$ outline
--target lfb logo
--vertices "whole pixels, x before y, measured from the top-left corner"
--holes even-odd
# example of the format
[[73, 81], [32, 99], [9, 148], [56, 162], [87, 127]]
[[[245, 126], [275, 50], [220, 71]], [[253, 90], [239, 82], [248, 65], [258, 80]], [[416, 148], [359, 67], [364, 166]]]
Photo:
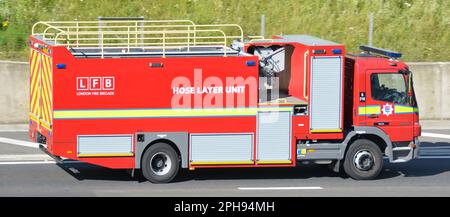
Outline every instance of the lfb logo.
[[115, 78], [113, 77], [77, 77], [77, 90], [80, 91], [99, 90], [97, 91], [104, 90], [114, 90], [115, 82]]

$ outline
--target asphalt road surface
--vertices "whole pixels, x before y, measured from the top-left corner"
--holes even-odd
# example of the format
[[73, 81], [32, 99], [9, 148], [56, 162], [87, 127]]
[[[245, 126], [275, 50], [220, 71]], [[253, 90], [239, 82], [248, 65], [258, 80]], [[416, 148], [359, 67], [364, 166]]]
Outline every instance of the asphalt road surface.
[[233, 197], [246, 196], [362, 196], [392, 196], [396, 197], [411, 196], [450, 196], [450, 129], [423, 131], [434, 137], [422, 137], [421, 157], [407, 163], [395, 164], [390, 164], [386, 161], [382, 172], [377, 180], [365, 181], [355, 181], [341, 173], [334, 173], [324, 165], [302, 165], [296, 168], [220, 169], [200, 169], [193, 171], [183, 170], [174, 183], [166, 184], [154, 184], [147, 182], [140, 174], [133, 178], [124, 170], [114, 170], [77, 162], [68, 162], [62, 165], [58, 165], [36, 148], [26, 147], [5, 142], [5, 138], [20, 141], [27, 141], [27, 133], [23, 131], [0, 132], [0, 196], [164, 196], [168, 197], [177, 196], [211, 196], [216, 197], [229, 196]]

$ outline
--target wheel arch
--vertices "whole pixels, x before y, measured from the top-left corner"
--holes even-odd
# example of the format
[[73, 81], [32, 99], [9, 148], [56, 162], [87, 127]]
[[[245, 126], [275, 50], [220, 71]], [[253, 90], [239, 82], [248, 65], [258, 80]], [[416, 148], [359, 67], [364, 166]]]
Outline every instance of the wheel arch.
[[[168, 145], [174, 149], [180, 158], [181, 158], [181, 154], [179, 149], [175, 143], [169, 139], [157, 139], [153, 141], [149, 143], [151, 144], [146, 145], [142, 153], [144, 153], [152, 146], [159, 143], [163, 143]], [[140, 158], [142, 163], [143, 154], [141, 154]]]
[[343, 153], [342, 154], [341, 158], [342, 160], [345, 156], [351, 144], [355, 142], [356, 140], [361, 139], [366, 139], [371, 141], [375, 143], [380, 149], [382, 153], [388, 156], [391, 161], [392, 157], [392, 143], [389, 137], [385, 132], [380, 129], [376, 127], [355, 127], [355, 130], [348, 134], [347, 137], [344, 142], [345, 148]]
[[[374, 134], [357, 134], [351, 138], [347, 146], [346, 145], [345, 154], [346, 154], [350, 146], [356, 141], [361, 139], [365, 139], [373, 142], [378, 146], [383, 154], [385, 154], [385, 149], [386, 151], [387, 146], [386, 142], [379, 136]], [[344, 156], [345, 158], [345, 155]]]
[[163, 143], [167, 144], [173, 148], [177, 153], [181, 159], [181, 168], [187, 168], [188, 164], [188, 133], [183, 132], [157, 133], [152, 132], [146, 133], [140, 132], [135, 134], [137, 139], [139, 134], [140, 136], [144, 135], [144, 140], [136, 141], [135, 156], [135, 168], [140, 170], [141, 166], [142, 157], [146, 150], [153, 145], [159, 143]]

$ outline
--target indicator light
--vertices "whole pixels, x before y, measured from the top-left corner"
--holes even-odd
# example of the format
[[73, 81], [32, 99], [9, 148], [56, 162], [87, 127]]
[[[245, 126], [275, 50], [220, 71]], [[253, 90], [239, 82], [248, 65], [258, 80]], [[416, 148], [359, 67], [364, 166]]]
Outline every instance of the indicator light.
[[334, 54], [342, 54], [342, 50], [340, 49], [333, 49], [332, 52]]
[[319, 49], [317, 50], [313, 50], [313, 53], [316, 54], [324, 54], [327, 52], [323, 49]]
[[66, 64], [56, 64], [56, 68], [59, 69], [66, 69]]
[[255, 61], [249, 60], [251, 61], [246, 61], [246, 65], [249, 66], [255, 66], [255, 64], [256, 66]]

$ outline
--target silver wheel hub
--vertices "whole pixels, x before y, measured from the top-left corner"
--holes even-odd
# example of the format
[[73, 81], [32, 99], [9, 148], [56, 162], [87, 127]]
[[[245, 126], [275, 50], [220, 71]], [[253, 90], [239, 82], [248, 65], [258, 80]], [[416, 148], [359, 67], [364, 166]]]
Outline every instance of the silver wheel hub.
[[354, 155], [353, 162], [357, 169], [361, 170], [362, 171], [367, 171], [373, 168], [374, 164], [374, 160], [373, 156], [370, 151], [366, 150], [360, 150]]
[[151, 158], [150, 163], [150, 167], [153, 173], [160, 176], [167, 174], [170, 171], [172, 164], [170, 157], [165, 153], [161, 152], [157, 152], [159, 153], [155, 153]]

